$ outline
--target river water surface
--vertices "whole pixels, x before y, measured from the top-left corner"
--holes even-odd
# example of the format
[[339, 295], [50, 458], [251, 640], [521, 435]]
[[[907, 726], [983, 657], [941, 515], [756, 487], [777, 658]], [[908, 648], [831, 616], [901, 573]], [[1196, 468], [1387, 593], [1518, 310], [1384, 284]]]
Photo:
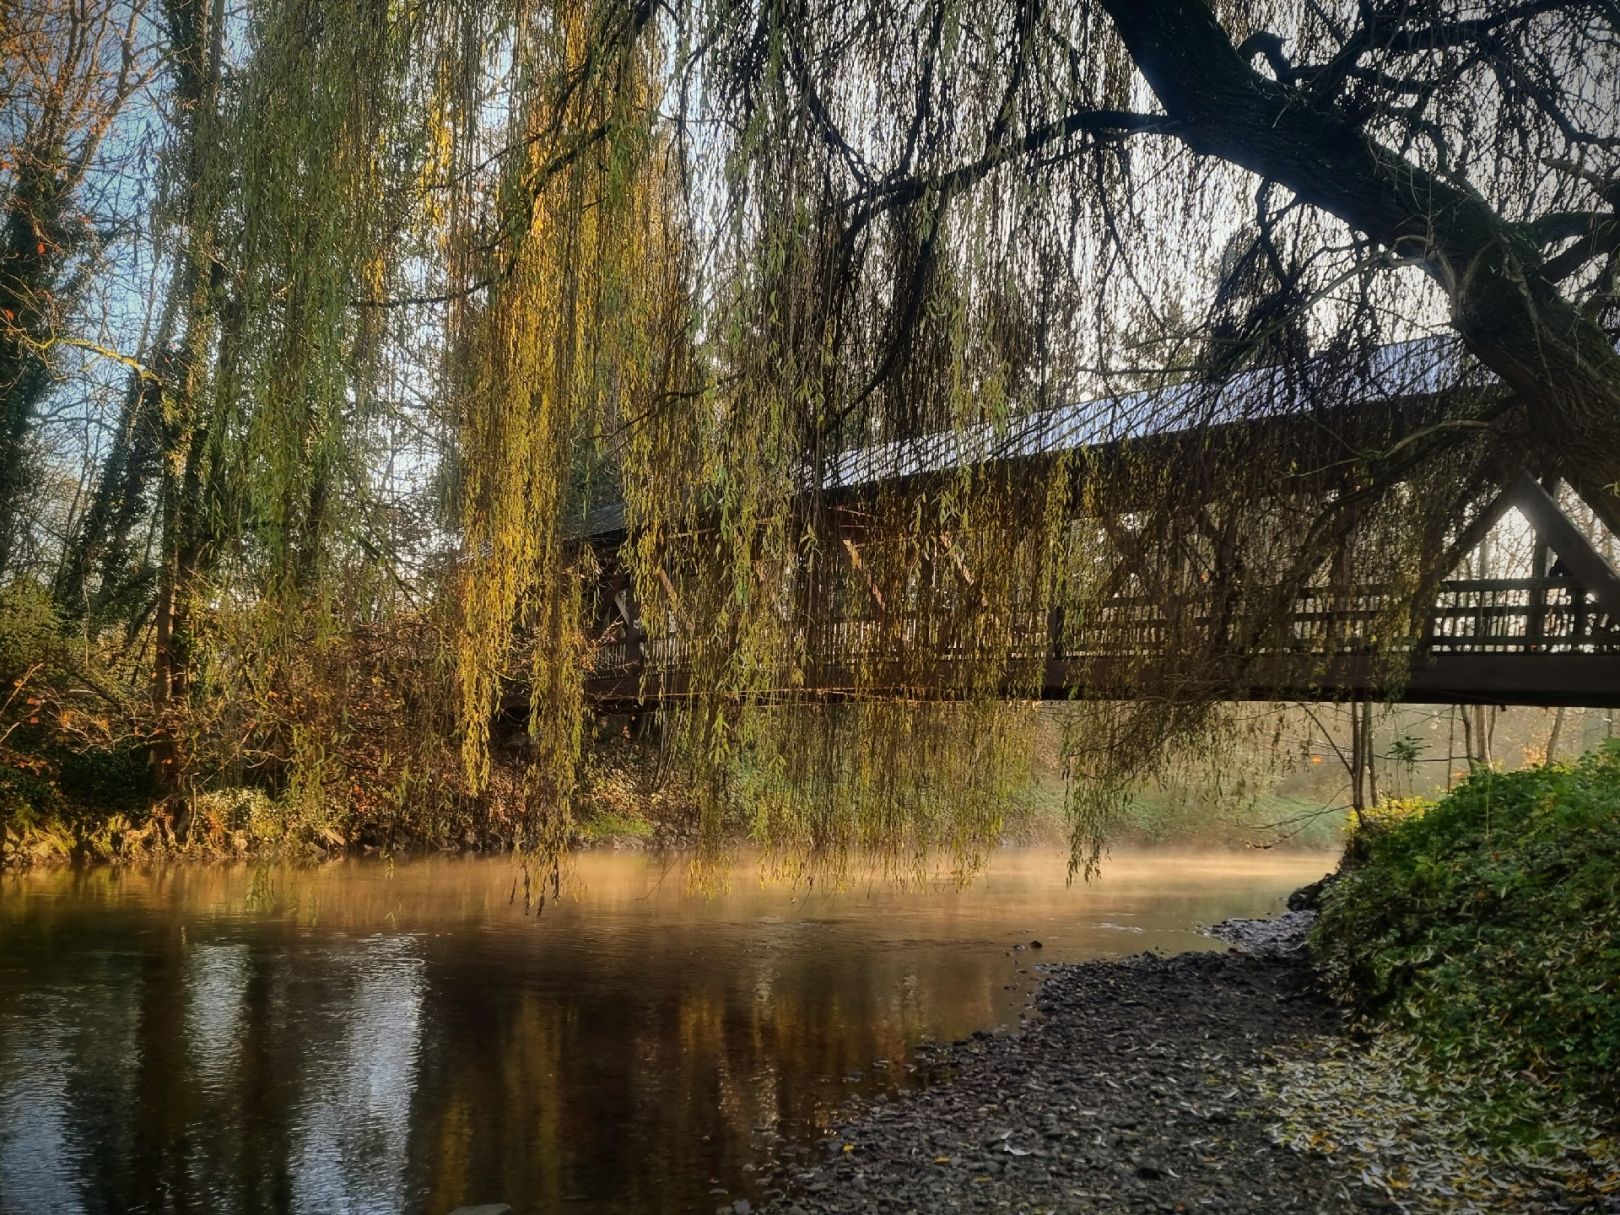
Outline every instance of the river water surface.
[[1287, 892], [1331, 867], [1321, 854], [1116, 854], [1097, 883], [1067, 885], [1062, 853], [1006, 850], [966, 889], [947, 879], [908, 889], [858, 882], [837, 890], [761, 882], [758, 862], [741, 858], [720, 893], [693, 893], [681, 863], [622, 852], [578, 856], [560, 899], [534, 917], [513, 901], [514, 867], [506, 860], [341, 861], [314, 867], [198, 866], [29, 874], [0, 880], [0, 1211], [415, 1212], [440, 1215], [463, 1203], [509, 1202], [519, 1214], [708, 1211], [751, 1196], [780, 1143], [814, 1139], [848, 1096], [905, 1087], [917, 1043], [1017, 1023], [1038, 964], [1136, 952], [1219, 948], [1195, 924], [1276, 911]]

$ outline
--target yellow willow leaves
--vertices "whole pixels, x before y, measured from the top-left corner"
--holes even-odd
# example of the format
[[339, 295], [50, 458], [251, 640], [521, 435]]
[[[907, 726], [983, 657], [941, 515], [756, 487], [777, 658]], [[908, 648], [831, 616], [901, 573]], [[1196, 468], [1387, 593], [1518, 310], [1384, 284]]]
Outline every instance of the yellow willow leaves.
[[[525, 787], [531, 810], [527, 843], [541, 853], [554, 852], [565, 840], [584, 717], [583, 680], [588, 661], [587, 598], [598, 574], [592, 553], [568, 542], [567, 524], [580, 513], [591, 479], [602, 472], [594, 440], [620, 415], [648, 412], [670, 276], [658, 264], [671, 256], [657, 218], [663, 171], [644, 123], [652, 66], [641, 43], [623, 47], [611, 73], [591, 60], [602, 52], [584, 36], [596, 19], [587, 6], [559, 6], [557, 44], [532, 48], [536, 61], [519, 64], [535, 85], [520, 97], [527, 152], [505, 181], [502, 208], [527, 220], [512, 238], [498, 280], [467, 313], [459, 451], [464, 548], [457, 580], [461, 610], [458, 652], [463, 765], [475, 791], [489, 780], [489, 721], [507, 686], [502, 680], [514, 652], [527, 654], [527, 709], [533, 745]], [[606, 126], [614, 133], [581, 152], [577, 136]], [[548, 78], [569, 81], [560, 96], [541, 86]]]
[[[838, 169], [821, 163], [774, 59], [724, 39], [703, 70], [761, 72], [742, 122], [683, 125], [669, 115], [727, 118], [724, 88], [698, 102], [675, 96], [684, 32], [646, 6], [579, 0], [332, 7], [264, 0], [249, 6], [262, 50], [243, 73], [229, 212], [247, 217], [227, 257], [233, 306], [220, 341], [220, 414], [209, 441], [231, 446], [241, 490], [219, 495], [249, 536], [230, 555], [269, 605], [253, 627], [304, 652], [399, 604], [377, 569], [445, 587], [423, 627], [446, 625], [456, 672], [425, 735], [456, 750], [473, 799], [490, 789], [492, 717], [528, 717], [525, 844], [548, 853], [564, 840], [588, 715], [582, 687], [602, 625], [604, 576], [632, 586], [652, 650], [680, 654], [681, 699], [659, 708], [662, 743], [698, 786], [706, 842], [742, 825], [783, 855], [875, 848], [898, 869], [943, 846], [967, 865], [993, 843], [1029, 760], [1031, 700], [1049, 694], [1050, 651], [1110, 629], [1139, 631], [1087, 674], [1090, 694], [1166, 693], [1129, 709], [1110, 702], [1071, 708], [1067, 750], [1079, 854], [1094, 856], [1100, 825], [1173, 737], [1194, 737], [1217, 716], [1189, 690], [1228, 644], [1197, 602], [1214, 570], [1233, 587], [1230, 637], [1258, 642], [1279, 617], [1269, 588], [1324, 580], [1289, 563], [1336, 549], [1345, 559], [1332, 578], [1423, 590], [1407, 572], [1447, 498], [1439, 488], [1414, 490], [1390, 512], [1366, 508], [1343, 535], [1311, 533], [1317, 504], [1284, 488], [1295, 475], [1286, 449], [1130, 450], [1004, 465], [942, 462], [916, 484], [884, 477], [943, 438], [992, 449], [1037, 411], [1069, 411], [1108, 386], [1087, 375], [1117, 318], [1094, 340], [1075, 327], [1094, 282], [1071, 208], [1089, 196], [1087, 178], [987, 179], [984, 188], [848, 231]], [[428, 439], [385, 470], [430, 485], [405, 509], [383, 492], [369, 426], [395, 407]], [[843, 101], [875, 124], [863, 153], [912, 136], [869, 91], [889, 88], [882, 73], [845, 79]], [[630, 537], [623, 552], [591, 549], [571, 529], [590, 507], [622, 501]], [[1148, 396], [1156, 425], [1189, 428], [1214, 404]], [[866, 53], [886, 68], [897, 53], [876, 15]], [[1367, 627], [1380, 643], [1412, 631], [1393, 613]], [[1150, 391], [1193, 374], [1184, 366], [1128, 383]], [[840, 494], [831, 473], [848, 464], [867, 482]], [[399, 521], [398, 549], [376, 557], [376, 536]], [[1111, 428], [1103, 406], [1069, 420]], [[296, 763], [329, 763], [313, 746]]]

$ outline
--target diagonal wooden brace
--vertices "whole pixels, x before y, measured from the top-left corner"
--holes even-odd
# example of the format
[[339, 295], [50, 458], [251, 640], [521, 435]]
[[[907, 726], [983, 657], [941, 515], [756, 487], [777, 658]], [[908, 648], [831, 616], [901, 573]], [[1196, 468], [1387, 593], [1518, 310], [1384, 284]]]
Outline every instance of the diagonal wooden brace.
[[1560, 557], [1573, 579], [1588, 591], [1611, 620], [1620, 622], [1620, 574], [1586, 536], [1563, 511], [1553, 496], [1530, 473], [1521, 471], [1508, 484], [1506, 488], [1514, 506], [1521, 512], [1540, 538]]

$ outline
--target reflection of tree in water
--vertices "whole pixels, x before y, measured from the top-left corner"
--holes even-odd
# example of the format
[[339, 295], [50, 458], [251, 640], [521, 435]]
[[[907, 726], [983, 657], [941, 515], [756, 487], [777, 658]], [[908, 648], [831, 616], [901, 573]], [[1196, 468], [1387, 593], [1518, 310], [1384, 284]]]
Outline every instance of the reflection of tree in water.
[[[43, 923], [17, 915], [9, 890], [0, 905], [13, 911], [0, 928], [0, 1084], [0, 1210], [110, 1210], [126, 1208], [135, 1183], [129, 1162], [138, 1144], [153, 1142], [140, 1136], [142, 1038], [154, 972], [117, 938], [83, 940], [51, 915]], [[170, 943], [164, 934], [152, 934], [151, 945], [160, 952]]]
[[297, 1140], [291, 1165], [294, 1211], [392, 1212], [406, 1208], [406, 1154], [415, 1087], [422, 1000], [422, 965], [414, 938], [375, 938], [334, 956], [340, 990], [313, 1011], [335, 1031], [327, 1042], [313, 1040], [303, 1061], [305, 1077], [297, 1119]]
[[[1116, 861], [1099, 887], [1066, 890], [1057, 853], [1049, 872], [1011, 855], [968, 890], [851, 890], [835, 898], [760, 887], [739, 870], [732, 890], [708, 900], [686, 896], [681, 882], [640, 857], [581, 858], [577, 899], [553, 906], [538, 923], [505, 901], [509, 871], [498, 861], [371, 866], [31, 876], [0, 907], [0, 973], [23, 975], [23, 984], [0, 984], [0, 1111], [35, 1108], [30, 1182], [15, 1168], [20, 1141], [0, 1127], [0, 1209], [17, 1195], [77, 1184], [89, 1209], [448, 1210], [462, 1203], [495, 1200], [585, 1212], [703, 1209], [713, 1177], [735, 1194], [763, 1160], [762, 1128], [811, 1135], [862, 1071], [866, 1089], [900, 1078], [912, 1046], [925, 1033], [955, 1036], [997, 1020], [1016, 972], [1037, 955], [1007, 952], [1023, 927], [1041, 923], [1049, 944], [1130, 952], [1174, 941], [1191, 922], [1258, 912], [1313, 871], [1231, 860]], [[1128, 934], [1094, 926], [1105, 920], [1146, 930]]]
[[0, 1004], [0, 1024], [7, 1032], [0, 1036], [0, 1209], [8, 1209], [8, 1195], [20, 1201], [25, 1195], [52, 1194], [63, 1196], [55, 1208], [65, 1215], [75, 1215], [84, 1209], [75, 1187], [67, 1073], [69, 1028], [62, 997], [48, 993], [31, 993], [10, 1010]]
[[[750, 948], [740, 938], [730, 948], [675, 931], [665, 941], [674, 961], [617, 953], [593, 958], [583, 951], [542, 952], [514, 987], [488, 981], [484, 958], [446, 959], [432, 966], [425, 1002], [435, 1028], [423, 1060], [423, 1092], [431, 1095], [418, 1114], [412, 1155], [426, 1168], [430, 1210], [489, 1197], [523, 1194], [542, 1206], [581, 1196], [645, 1210], [686, 1209], [715, 1176], [734, 1184], [755, 1157], [751, 1144], [762, 1127], [811, 1127], [836, 1095], [838, 1078], [882, 1058], [901, 1060], [921, 1028], [921, 1008], [932, 1000], [961, 999], [960, 973], [908, 982], [903, 960], [871, 968], [823, 953]], [[987, 1019], [994, 992], [987, 986], [971, 1003]]]

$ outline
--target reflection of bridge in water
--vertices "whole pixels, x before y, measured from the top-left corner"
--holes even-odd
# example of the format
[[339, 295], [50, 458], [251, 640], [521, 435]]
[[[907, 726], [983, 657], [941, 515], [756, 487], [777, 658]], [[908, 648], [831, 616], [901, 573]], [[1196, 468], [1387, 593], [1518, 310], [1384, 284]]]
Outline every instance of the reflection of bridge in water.
[[[1200, 599], [1170, 602], [1117, 593], [1066, 619], [1062, 609], [1015, 610], [1001, 621], [1002, 642], [989, 664], [996, 684], [986, 688], [981, 657], [941, 647], [928, 658], [929, 676], [907, 668], [889, 650], [915, 641], [917, 622], [851, 610], [817, 622], [815, 643], [796, 663], [788, 696], [936, 698], [960, 697], [966, 687], [1019, 699], [1130, 698], [1141, 693], [1253, 700], [1397, 699], [1417, 703], [1620, 706], [1620, 574], [1543, 482], [1523, 470], [1503, 478], [1501, 494], [1465, 527], [1460, 552], [1472, 549], [1513, 509], [1534, 537], [1529, 576], [1441, 581], [1427, 611], [1413, 615], [1389, 589], [1373, 586], [1306, 589], [1279, 613], [1262, 641], [1233, 639], [1217, 584]], [[1127, 440], [1137, 453], [1171, 461], [1216, 443], [1224, 459], [1243, 459], [1244, 443], [1274, 441], [1280, 431], [1304, 447], [1363, 450], [1390, 443], [1432, 422], [1447, 394], [1479, 388], [1461, 368], [1453, 346], [1428, 341], [1379, 351], [1361, 381], [1324, 408], [1306, 386], [1256, 393], [1256, 380], [1276, 373], [1248, 372], [1211, 393], [1185, 387], [1115, 398], [1036, 416], [1010, 429], [957, 433], [840, 456], [823, 476], [822, 502], [848, 506], [874, 490], [901, 492], [968, 464], [1033, 473], [1060, 452], [1106, 453]], [[586, 518], [576, 537], [596, 547], [605, 571], [587, 696], [602, 709], [630, 709], [691, 693], [691, 649], [679, 635], [652, 635], [643, 627], [634, 590], [615, 552], [626, 537], [623, 507], [607, 507]], [[1209, 659], [1200, 669], [1142, 689], [1132, 681], [1187, 643]], [[1586, 498], [1599, 525], [1618, 526], [1609, 504]]]

